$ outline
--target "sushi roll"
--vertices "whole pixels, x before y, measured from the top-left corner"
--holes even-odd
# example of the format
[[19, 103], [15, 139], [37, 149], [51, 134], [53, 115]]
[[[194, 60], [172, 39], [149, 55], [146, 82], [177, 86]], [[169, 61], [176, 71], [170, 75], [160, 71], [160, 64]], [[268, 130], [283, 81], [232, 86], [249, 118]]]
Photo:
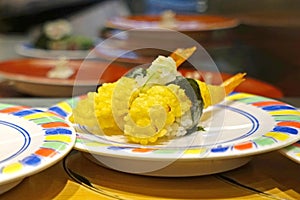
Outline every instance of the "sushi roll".
[[206, 84], [205, 82], [184, 77], [177, 71], [177, 67], [192, 54], [195, 48], [185, 49], [186, 50], [179, 49], [169, 56], [158, 56], [147, 69], [141, 68], [135, 69], [121, 78], [117, 81], [112, 83], [105, 83], [98, 88], [96, 92], [89, 92], [86, 97], [79, 101], [77, 105], [73, 110], [70, 121], [76, 124], [87, 127], [93, 134], [104, 135], [124, 135], [129, 142], [136, 143], [144, 145], [157, 143], [162, 139], [171, 139], [175, 137], [180, 137], [200, 129], [199, 122], [204, 108], [220, 102], [237, 86], [244, 80], [245, 74], [238, 74], [218, 86]]

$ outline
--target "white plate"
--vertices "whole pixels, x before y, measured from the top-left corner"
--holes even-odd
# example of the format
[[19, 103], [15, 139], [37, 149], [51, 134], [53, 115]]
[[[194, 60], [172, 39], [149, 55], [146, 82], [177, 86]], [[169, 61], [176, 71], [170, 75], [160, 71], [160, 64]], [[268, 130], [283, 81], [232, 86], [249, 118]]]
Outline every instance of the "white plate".
[[0, 138], [0, 194], [5, 192], [12, 188], [22, 181], [24, 178], [37, 173], [53, 165], [63, 158], [73, 147], [75, 142], [76, 136], [74, 129], [60, 117], [51, 113], [23, 106], [18, 106], [7, 104], [0, 104], [0, 127], [1, 131]]
[[[291, 145], [280, 150], [281, 153], [288, 158], [300, 164], [300, 139], [299, 141]], [[295, 117], [291, 122], [286, 122], [291, 126], [296, 128], [300, 128], [300, 118]]]
[[89, 50], [68, 50], [70, 51], [64, 50], [52, 50], [40, 49], [33, 47], [33, 45], [29, 43], [24, 43], [16, 45], [15, 49], [18, 54], [22, 56], [36, 58], [51, 59], [55, 59], [63, 57], [65, 57], [68, 59], [78, 59], [95, 58], [95, 56], [93, 56], [93, 52]]
[[[300, 164], [300, 141], [297, 142], [287, 147], [280, 150], [281, 153], [290, 159]], [[298, 126], [299, 128], [300, 121], [298, 122]]]
[[[96, 136], [86, 132], [78, 132], [75, 148], [85, 153], [92, 160], [98, 163], [117, 170], [130, 173], [158, 176], [189, 176], [210, 174], [230, 170], [246, 164], [251, 158], [251, 156], [279, 149], [297, 142], [300, 138], [299, 127], [290, 126], [290, 121], [300, 121], [300, 112], [292, 106], [272, 99], [245, 93], [234, 93], [226, 99], [224, 103], [217, 105], [205, 110], [201, 122], [206, 130], [201, 132], [196, 132], [184, 137], [174, 139], [158, 145], [153, 145], [143, 146], [135, 144], [129, 144], [122, 136]], [[49, 108], [50, 111], [58, 114], [64, 117], [68, 117], [72, 110], [72, 105], [75, 105], [79, 98], [78, 97], [60, 103]]]

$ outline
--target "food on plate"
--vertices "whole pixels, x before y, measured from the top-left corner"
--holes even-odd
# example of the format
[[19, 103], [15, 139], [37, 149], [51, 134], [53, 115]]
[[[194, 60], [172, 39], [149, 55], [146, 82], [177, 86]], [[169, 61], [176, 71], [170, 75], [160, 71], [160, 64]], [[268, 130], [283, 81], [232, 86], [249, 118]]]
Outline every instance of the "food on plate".
[[142, 144], [143, 145], [155, 143], [163, 138], [168, 139], [182, 136], [203, 128], [198, 125], [203, 109], [220, 102], [244, 80], [245, 73], [238, 74], [225, 81], [220, 85], [211, 85], [201, 81], [183, 77], [177, 70], [177, 67], [195, 51], [195, 47], [187, 49], [178, 49], [168, 57], [162, 56], [158, 56], [147, 69], [143, 68], [137, 68], [131, 71], [117, 81], [112, 83], [105, 83], [97, 89], [97, 92], [89, 92], [87, 96], [80, 100], [70, 116], [70, 121], [85, 127], [94, 134], [103, 135], [124, 135], [129, 142]]
[[34, 47], [42, 49], [55, 50], [88, 50], [94, 47], [94, 40], [91, 38], [86, 36], [73, 34], [73, 32], [71, 24], [66, 20], [62, 19], [58, 19], [58, 20], [48, 22], [44, 24], [40, 33], [33, 43]]
[[69, 66], [69, 62], [68, 61], [65, 57], [61, 57], [57, 62], [56, 65], [54, 65], [52, 69], [48, 71], [47, 76], [49, 78], [66, 79], [72, 76], [75, 72], [75, 70]]
[[176, 25], [176, 20], [175, 15], [176, 15], [173, 11], [169, 10], [162, 12], [161, 17], [161, 19], [159, 23], [159, 26], [163, 28], [171, 28], [169, 29], [175, 28], [177, 24]]

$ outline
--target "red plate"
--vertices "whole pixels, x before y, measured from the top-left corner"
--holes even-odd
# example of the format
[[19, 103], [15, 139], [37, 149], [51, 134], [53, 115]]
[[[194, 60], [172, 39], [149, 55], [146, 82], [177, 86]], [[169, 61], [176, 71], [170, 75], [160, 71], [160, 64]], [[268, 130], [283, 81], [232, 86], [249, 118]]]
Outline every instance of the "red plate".
[[[200, 31], [215, 30], [231, 28], [235, 27], [239, 25], [239, 21], [237, 19], [233, 18], [226, 17], [213, 15], [175, 15], [176, 25], [173, 29], [177, 31], [183, 32], [190, 31]], [[111, 28], [115, 28], [123, 30], [143, 28], [161, 28], [159, 24], [161, 20], [161, 15], [131, 15], [133, 16], [117, 17], [113, 18], [107, 21], [106, 26]]]
[[[96, 61], [69, 61], [69, 66], [75, 70], [75, 74], [67, 79], [56, 79], [47, 77], [47, 72], [57, 64], [58, 60], [22, 59], [17, 60], [13, 60], [2, 62], [0, 64], [0, 75], [9, 80], [12, 80], [17, 90], [24, 93], [36, 96], [40, 96], [63, 97], [83, 94], [89, 91], [94, 91], [99, 83], [116, 81], [130, 69], [119, 65]], [[247, 76], [245, 81], [237, 87], [236, 91], [248, 93], [274, 98], [281, 98], [283, 95], [282, 91], [274, 86], [265, 82], [248, 77]], [[209, 76], [212, 84], [220, 84], [220, 78], [224, 80], [232, 76], [231, 74], [223, 73], [219, 77], [219, 73], [207, 72], [203, 72], [197, 76], [201, 79]], [[182, 68], [178, 70], [185, 76], [189, 73], [194, 77], [197, 77], [195, 70], [189, 70]]]
[[[13, 81], [14, 85], [18, 91], [35, 96], [71, 96], [75, 91], [74, 96], [90, 90], [91, 88], [95, 89], [96, 85], [105, 82], [113, 82], [120, 78], [128, 69], [119, 65], [111, 64], [105, 62], [93, 61], [80, 61], [72, 60], [68, 62], [68, 66], [74, 70], [74, 74], [70, 77], [66, 79], [50, 78], [47, 77], [47, 73], [57, 65], [58, 60], [30, 59], [20, 59], [14, 60], [5, 61], [0, 63], [0, 75], [4, 78]], [[76, 90], [74, 86], [74, 85], [76, 85]]]

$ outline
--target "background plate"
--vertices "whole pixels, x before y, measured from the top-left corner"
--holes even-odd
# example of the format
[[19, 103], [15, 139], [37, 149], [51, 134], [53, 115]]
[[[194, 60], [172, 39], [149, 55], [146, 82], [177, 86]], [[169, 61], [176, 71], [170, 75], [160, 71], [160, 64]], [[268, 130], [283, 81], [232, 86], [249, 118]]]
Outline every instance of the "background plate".
[[[196, 32], [200, 31], [204, 31], [224, 29], [231, 28], [235, 27], [239, 25], [239, 21], [234, 18], [225, 17], [221, 16], [205, 15], [175, 15], [175, 25], [173, 28], [174, 30], [182, 32], [196, 31]], [[112, 28], [123, 30], [133, 29], [146, 28], [161, 28], [160, 21], [161, 23], [161, 15], [131, 15], [133, 16], [117, 17], [113, 18], [107, 21], [106, 26]]]
[[[46, 74], [58, 64], [59, 60], [37, 59], [17, 59], [15, 60], [11, 60], [0, 62], [0, 75], [4, 78], [13, 82], [16, 89], [21, 92], [35, 96], [62, 97], [68, 97], [85, 93], [89, 91], [94, 91], [98, 84], [105, 82], [110, 82], [115, 81], [123, 75], [128, 69], [119, 65], [98, 61], [80, 61], [74, 60], [68, 61], [67, 65], [74, 70], [74, 74], [68, 78], [61, 79], [57, 78], [48, 78]], [[80, 72], [80, 76], [76, 75]], [[101, 74], [101, 78], [99, 78], [99, 74]]]
[[[299, 141], [287, 147], [280, 150], [281, 153], [288, 158], [300, 164], [300, 139]], [[297, 122], [299, 123], [294, 123], [294, 127], [295, 126], [299, 128], [300, 128], [300, 121]], [[292, 121], [291, 124], [292, 126]]]
[[16, 45], [15, 49], [17, 54], [27, 57], [35, 58], [50, 59], [57, 59], [61, 57], [65, 57], [68, 59], [82, 59], [80, 60], [87, 58], [94, 58], [93, 54], [92, 56], [92, 51], [88, 50], [62, 50], [52, 50], [40, 49], [33, 47], [34, 46], [28, 43], [23, 43], [21, 44]]

